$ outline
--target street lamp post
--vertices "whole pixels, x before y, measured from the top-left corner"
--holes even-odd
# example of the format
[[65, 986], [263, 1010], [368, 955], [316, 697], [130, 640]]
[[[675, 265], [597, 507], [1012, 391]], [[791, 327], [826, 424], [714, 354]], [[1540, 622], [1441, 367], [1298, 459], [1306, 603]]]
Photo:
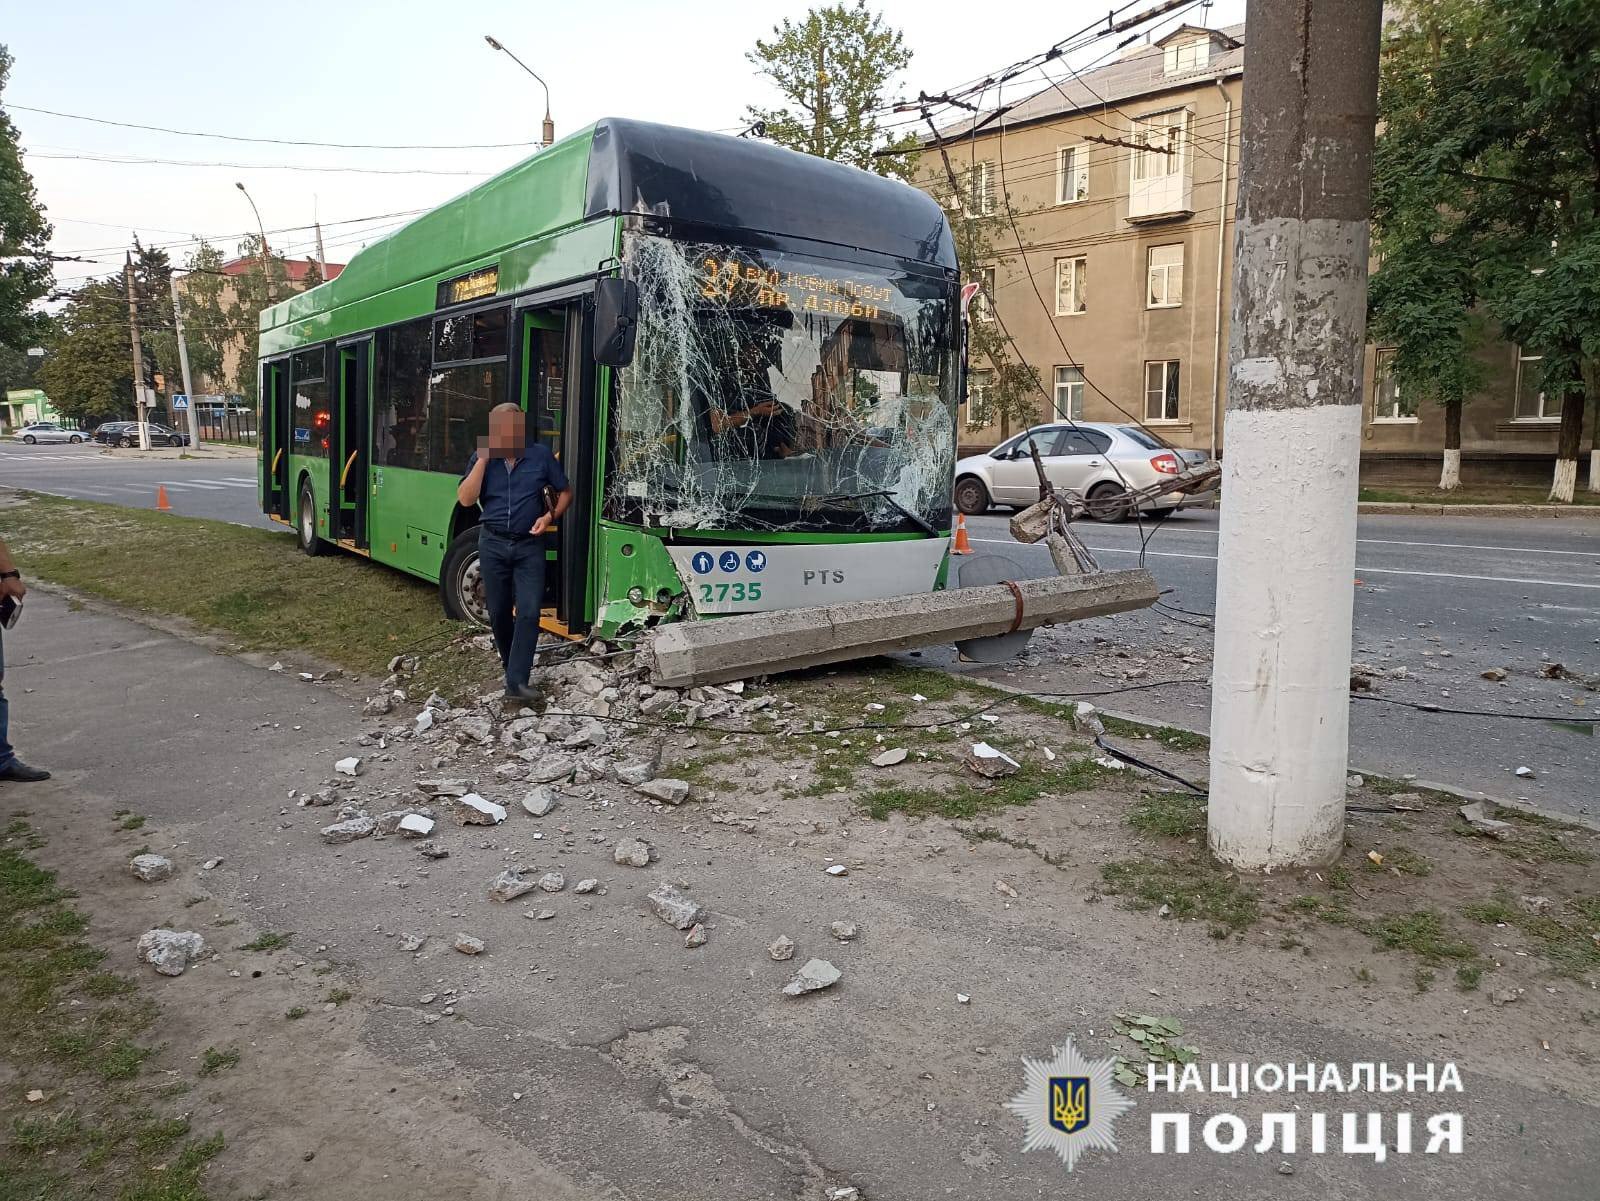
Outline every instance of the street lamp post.
[[542, 85], [546, 98], [546, 111], [543, 119], [542, 132], [543, 145], [547, 147], [555, 141], [554, 126], [550, 111], [550, 100], [548, 86], [543, 79], [512, 52], [491, 35], [485, 35], [485, 40], [490, 47], [506, 54], [526, 72]]
[[257, 220], [261, 240], [262, 262], [265, 293], [268, 304], [275, 303], [275, 296], [270, 273], [270, 254], [263, 223], [258, 208], [242, 182], [236, 182], [236, 187], [247, 199]]

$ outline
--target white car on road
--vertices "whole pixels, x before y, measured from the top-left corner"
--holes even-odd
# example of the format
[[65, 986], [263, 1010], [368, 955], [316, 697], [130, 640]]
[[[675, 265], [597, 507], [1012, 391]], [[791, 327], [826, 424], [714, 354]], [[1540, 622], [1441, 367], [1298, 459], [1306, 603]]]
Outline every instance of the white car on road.
[[[1114, 502], [1124, 491], [1137, 490], [1209, 462], [1209, 455], [1204, 451], [1173, 448], [1139, 427], [1126, 424], [1081, 421], [1036, 426], [1001, 443], [988, 453], [964, 457], [957, 462], [954, 496], [955, 508], [967, 515], [983, 514], [992, 506], [1027, 507], [1039, 499], [1038, 479], [1029, 445], [1036, 442], [1047, 477], [1055, 488], [1070, 488], [1086, 498], [1090, 515], [1101, 521], [1114, 521], [1126, 515], [1126, 506]], [[1183, 496], [1172, 492], [1146, 504], [1145, 510], [1175, 510], [1183, 504]]]
[[53, 422], [35, 422], [21, 427], [14, 432], [13, 437], [27, 444], [62, 442], [77, 444], [85, 441], [88, 435], [84, 431], [64, 428]]

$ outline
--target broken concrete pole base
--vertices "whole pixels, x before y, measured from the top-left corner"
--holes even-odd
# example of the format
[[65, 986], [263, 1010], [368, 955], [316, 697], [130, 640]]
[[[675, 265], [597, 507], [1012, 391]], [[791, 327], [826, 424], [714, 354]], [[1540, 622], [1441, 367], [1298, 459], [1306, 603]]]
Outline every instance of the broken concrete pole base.
[[168, 976], [180, 976], [190, 962], [205, 952], [205, 943], [201, 934], [158, 927], [141, 936], [136, 946], [136, 956], [139, 961], [150, 964], [157, 973]]

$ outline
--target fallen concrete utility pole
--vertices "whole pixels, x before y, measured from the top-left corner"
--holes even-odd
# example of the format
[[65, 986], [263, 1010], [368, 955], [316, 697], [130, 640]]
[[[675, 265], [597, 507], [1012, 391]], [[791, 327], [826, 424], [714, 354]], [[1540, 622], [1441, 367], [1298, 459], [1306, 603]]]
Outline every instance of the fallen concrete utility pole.
[[1137, 569], [1095, 574], [1027, 580], [1004, 584], [670, 624], [657, 629], [647, 654], [652, 682], [667, 686], [684, 687], [829, 664], [962, 639], [986, 637], [1146, 607], [1156, 602], [1160, 591], [1148, 571]]

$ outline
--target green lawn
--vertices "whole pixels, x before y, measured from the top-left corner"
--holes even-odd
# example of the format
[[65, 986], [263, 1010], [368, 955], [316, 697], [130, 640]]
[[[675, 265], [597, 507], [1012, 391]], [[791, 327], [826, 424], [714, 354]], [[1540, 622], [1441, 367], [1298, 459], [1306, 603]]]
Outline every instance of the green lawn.
[[[1553, 505], [1548, 499], [1548, 487], [1468, 485], [1446, 493], [1430, 486], [1360, 487], [1358, 500], [1367, 502], [1434, 504], [1506, 504]], [[1585, 491], [1586, 477], [1580, 479], [1573, 503], [1578, 506], [1600, 505], [1600, 493]]]

